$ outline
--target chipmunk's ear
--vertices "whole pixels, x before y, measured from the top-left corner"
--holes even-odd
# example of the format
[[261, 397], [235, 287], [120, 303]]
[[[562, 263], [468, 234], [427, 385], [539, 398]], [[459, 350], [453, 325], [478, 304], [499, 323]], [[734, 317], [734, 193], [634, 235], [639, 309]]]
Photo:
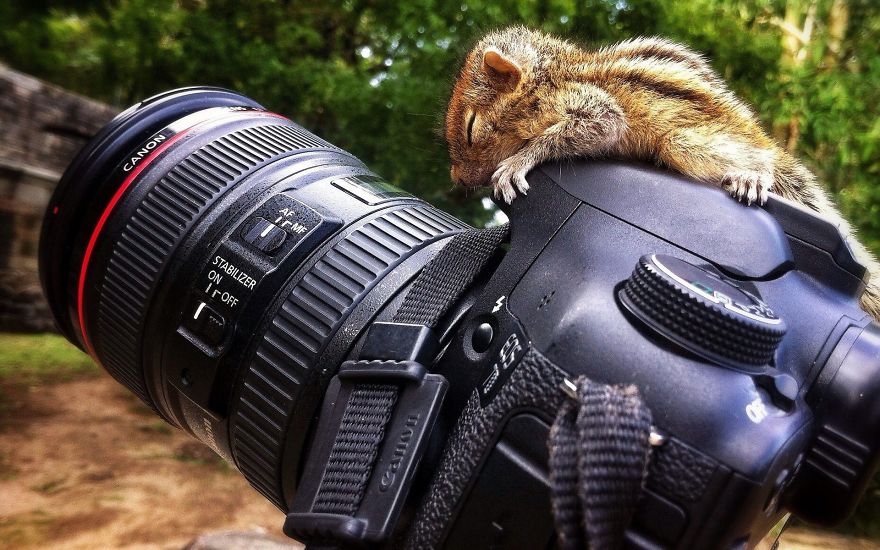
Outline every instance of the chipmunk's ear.
[[489, 77], [489, 81], [493, 88], [502, 93], [508, 93], [514, 91], [522, 78], [522, 69], [516, 62], [502, 53], [498, 50], [490, 47], [486, 49], [483, 55], [483, 69]]

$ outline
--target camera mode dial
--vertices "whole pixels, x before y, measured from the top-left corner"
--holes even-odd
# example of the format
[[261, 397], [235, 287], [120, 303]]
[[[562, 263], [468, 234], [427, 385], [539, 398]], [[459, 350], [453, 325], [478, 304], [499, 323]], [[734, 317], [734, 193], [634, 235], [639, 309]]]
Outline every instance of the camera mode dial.
[[786, 331], [786, 324], [770, 307], [757, 297], [711, 272], [669, 255], [654, 254], [642, 256], [629, 280], [625, 283], [618, 296], [623, 306], [637, 318], [659, 334], [700, 356], [725, 366], [748, 370], [756, 370], [768, 365]]

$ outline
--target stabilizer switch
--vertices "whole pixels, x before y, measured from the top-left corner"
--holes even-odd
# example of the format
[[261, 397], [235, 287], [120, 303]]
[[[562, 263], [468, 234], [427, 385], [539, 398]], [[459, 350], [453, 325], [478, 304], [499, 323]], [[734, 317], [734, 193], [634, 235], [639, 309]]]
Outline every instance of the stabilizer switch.
[[209, 305], [203, 300], [194, 300], [189, 308], [183, 324], [185, 328], [202, 339], [206, 343], [210, 345], [217, 345], [222, 341], [225, 333], [226, 322], [223, 316]]

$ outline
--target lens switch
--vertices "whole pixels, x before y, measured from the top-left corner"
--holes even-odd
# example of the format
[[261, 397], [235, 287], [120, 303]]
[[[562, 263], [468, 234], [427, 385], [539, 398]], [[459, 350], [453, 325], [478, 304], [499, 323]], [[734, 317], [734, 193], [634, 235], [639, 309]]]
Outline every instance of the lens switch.
[[215, 345], [221, 342], [225, 333], [225, 320], [223, 316], [205, 302], [201, 300], [195, 300], [189, 309], [184, 320], [183, 325], [186, 329], [196, 335], [209, 345]]
[[278, 250], [284, 242], [288, 233], [269, 221], [261, 217], [257, 217], [244, 227], [246, 228], [241, 232], [242, 239], [246, 242], [264, 253], [271, 254]]

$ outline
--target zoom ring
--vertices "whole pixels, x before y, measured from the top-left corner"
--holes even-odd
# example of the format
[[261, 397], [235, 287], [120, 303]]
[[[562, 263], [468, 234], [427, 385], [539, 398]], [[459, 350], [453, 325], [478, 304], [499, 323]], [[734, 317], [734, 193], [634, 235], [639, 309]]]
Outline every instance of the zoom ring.
[[243, 129], [229, 134], [202, 147], [177, 165], [161, 179], [145, 197], [129, 220], [114, 246], [102, 284], [98, 311], [96, 349], [106, 370], [158, 413], [147, 389], [143, 373], [139, 342], [151, 296], [165, 264], [195, 222], [225, 191], [257, 169], [293, 151], [310, 148], [337, 149], [316, 136], [292, 126], [273, 124]]
[[302, 392], [315, 387], [309, 385], [315, 374], [311, 371], [322, 352], [346, 318], [369, 291], [409, 256], [426, 245], [464, 230], [467, 226], [444, 213], [429, 206], [414, 206], [388, 212], [363, 225], [333, 246], [290, 291], [265, 333], [245, 374], [237, 410], [232, 417], [231, 444], [237, 466], [255, 488], [282, 510], [287, 510], [281, 484], [283, 451], [290, 421]]

